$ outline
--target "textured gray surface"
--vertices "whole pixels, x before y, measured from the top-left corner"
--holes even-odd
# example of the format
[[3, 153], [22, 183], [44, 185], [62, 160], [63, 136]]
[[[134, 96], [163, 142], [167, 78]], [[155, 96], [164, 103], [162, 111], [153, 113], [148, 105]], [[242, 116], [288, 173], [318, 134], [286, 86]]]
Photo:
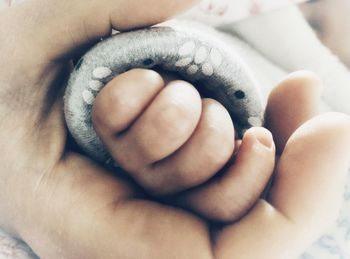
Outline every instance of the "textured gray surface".
[[91, 119], [91, 111], [94, 100], [100, 90], [114, 77], [133, 68], [150, 68], [156, 66], [168, 71], [178, 72], [179, 76], [199, 87], [199, 91], [210, 92], [212, 96], [223, 104], [233, 116], [236, 129], [241, 132], [252, 126], [261, 126], [263, 118], [263, 107], [258, 87], [252, 75], [239, 57], [232, 49], [217, 39], [218, 35], [212, 31], [193, 28], [189, 29], [185, 26], [174, 26], [170, 27], [157, 27], [118, 34], [98, 44], [87, 53], [78, 63], [70, 78], [65, 97], [65, 113], [68, 126], [71, 133], [77, 142], [88, 155], [100, 162], [110, 164], [116, 164], [109, 155], [104, 146], [94, 131]]

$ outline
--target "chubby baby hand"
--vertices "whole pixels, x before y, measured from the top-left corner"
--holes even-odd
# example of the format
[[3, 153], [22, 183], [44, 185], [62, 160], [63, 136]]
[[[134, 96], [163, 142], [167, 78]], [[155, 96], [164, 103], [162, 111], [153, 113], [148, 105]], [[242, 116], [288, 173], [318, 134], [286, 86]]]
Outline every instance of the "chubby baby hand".
[[191, 84], [151, 70], [135, 69], [113, 78], [99, 94], [95, 102], [93, 112], [93, 123], [97, 132], [115, 160], [149, 194], [158, 198], [163, 198], [212, 220], [223, 221], [234, 221], [246, 213], [254, 204], [261, 195], [273, 172], [275, 157], [275, 147], [271, 133], [263, 128], [253, 128], [245, 133], [243, 140], [236, 140], [233, 122], [227, 110], [218, 102], [213, 99], [202, 98], [196, 88]]

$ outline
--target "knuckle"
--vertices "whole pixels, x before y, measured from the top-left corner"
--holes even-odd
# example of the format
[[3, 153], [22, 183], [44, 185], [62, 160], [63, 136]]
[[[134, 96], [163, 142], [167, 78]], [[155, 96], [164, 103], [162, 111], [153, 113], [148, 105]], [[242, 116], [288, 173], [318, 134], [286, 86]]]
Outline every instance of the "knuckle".
[[123, 123], [121, 120], [128, 112], [129, 105], [126, 99], [117, 87], [111, 87], [107, 89], [107, 91], [101, 93], [105, 96], [99, 100], [101, 101], [96, 104], [97, 105], [102, 102], [104, 102], [105, 111], [98, 114], [99, 120], [105, 122], [103, 123], [114, 130], [119, 130]]
[[92, 111], [92, 122], [96, 130], [102, 129], [106, 124], [106, 114], [103, 100], [101, 100], [102, 98], [98, 96], [95, 101]]
[[[215, 204], [214, 206], [213, 213], [212, 217], [216, 220], [222, 222], [231, 222], [237, 220], [245, 211], [244, 207], [239, 205], [234, 204], [230, 199], [228, 203], [228, 201], [225, 200], [223, 201]], [[222, 205], [225, 204], [225, 206]]]
[[214, 147], [207, 146], [212, 150], [206, 150], [203, 156], [203, 161], [206, 161], [206, 168], [215, 168], [215, 169], [219, 168], [219, 169], [225, 165], [229, 159], [231, 155], [231, 148], [227, 148], [230, 146], [227, 144], [224, 146], [215, 145]]
[[169, 103], [159, 114], [158, 120], [160, 128], [164, 131], [169, 132], [169, 131], [176, 134], [177, 133], [181, 132], [191, 118], [189, 118], [189, 111], [183, 106], [182, 106], [178, 103]]
[[202, 128], [206, 137], [206, 148], [204, 149], [206, 153], [205, 155], [208, 160], [207, 161], [215, 165], [221, 165], [222, 163], [226, 163], [229, 158], [232, 154], [234, 148], [235, 136], [233, 124], [231, 119], [228, 113], [223, 106], [216, 101], [210, 99], [204, 101], [203, 105], [207, 107], [203, 108]]
[[183, 135], [186, 132], [195, 127], [198, 122], [200, 115], [200, 106], [190, 102], [187, 98], [183, 98], [178, 94], [175, 96], [169, 96], [168, 100], [164, 104], [161, 109], [157, 118], [157, 125], [159, 125], [161, 131], [175, 136]]
[[221, 103], [214, 99], [210, 98], [203, 98], [202, 100], [203, 106], [207, 106], [214, 105], [223, 107]]
[[107, 100], [106, 101], [114, 111], [116, 110], [120, 112], [122, 111], [125, 104], [126, 104], [124, 96], [122, 94], [118, 88], [119, 87], [111, 87], [107, 89], [108, 90], [104, 93], [105, 95]]
[[130, 71], [131, 74], [132, 72], [132, 76], [135, 81], [138, 80], [136, 81], [142, 82], [142, 84], [154, 86], [162, 86], [164, 83], [163, 79], [160, 74], [153, 70], [147, 69], [137, 68]]
[[200, 169], [199, 173], [195, 171], [189, 172], [191, 171], [183, 170], [179, 170], [175, 172], [176, 183], [177, 182], [179, 187], [181, 187], [177, 189], [185, 189], [193, 187], [199, 184], [204, 181], [203, 180], [202, 172]]

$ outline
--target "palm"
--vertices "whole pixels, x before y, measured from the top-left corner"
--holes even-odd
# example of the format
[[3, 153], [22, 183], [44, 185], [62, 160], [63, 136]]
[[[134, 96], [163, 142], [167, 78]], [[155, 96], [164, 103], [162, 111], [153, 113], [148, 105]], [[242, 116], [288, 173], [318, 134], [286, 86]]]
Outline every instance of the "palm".
[[[189, 255], [193, 252], [192, 258], [201, 258], [209, 252], [208, 240], [207, 227], [200, 219], [184, 211], [159, 204], [155, 202], [145, 200], [138, 187], [124, 179], [113, 175], [87, 158], [71, 150], [67, 145], [67, 132], [64, 121], [62, 106], [62, 95], [58, 94], [56, 98], [47, 98], [53, 101], [38, 109], [30, 109], [30, 114], [24, 114], [17, 120], [25, 123], [16, 126], [16, 130], [7, 135], [6, 140], [10, 135], [14, 139], [23, 131], [28, 136], [25, 147], [21, 146], [17, 149], [32, 150], [28, 164], [23, 164], [20, 168], [34, 168], [30, 171], [27, 170], [23, 180], [35, 184], [35, 189], [28, 192], [26, 196], [30, 201], [40, 205], [36, 208], [31, 210], [29, 217], [35, 232], [56, 232], [48, 226], [62, 226], [66, 224], [74, 226], [69, 233], [65, 233], [66, 237], [65, 241], [72, 244], [76, 244], [75, 240], [79, 237], [81, 246], [79, 250], [85, 254], [65, 254], [64, 258], [86, 258], [87, 253], [93, 258], [113, 258], [127, 254], [131, 258], [164, 258], [169, 256], [174, 241], [177, 247], [173, 252], [177, 254]], [[65, 247], [65, 244], [55, 243], [49, 253], [34, 244], [38, 236], [33, 234], [31, 228], [30, 235], [21, 236], [44, 258], [53, 258], [62, 252], [59, 247]], [[54, 96], [58, 89], [62, 89], [55, 80], [48, 78], [40, 78], [48, 84], [39, 87], [49, 89], [45, 96]], [[97, 240], [111, 240], [105, 243], [97, 244], [105, 246], [106, 250], [94, 255], [95, 248], [88, 242], [92, 235]], [[42, 229], [38, 228], [42, 219], [43, 209], [49, 220]], [[198, 250], [191, 249], [191, 242], [201, 243], [202, 249]], [[11, 115], [4, 120], [4, 128], [13, 123]], [[11, 175], [17, 175], [22, 172], [12, 166]], [[19, 165], [14, 159], [6, 161], [8, 165]], [[65, 78], [65, 72], [60, 72], [56, 78]], [[60, 233], [55, 233], [52, 240], [59, 240]], [[150, 245], [143, 250], [145, 242]], [[30, 83], [27, 79], [27, 88]]]

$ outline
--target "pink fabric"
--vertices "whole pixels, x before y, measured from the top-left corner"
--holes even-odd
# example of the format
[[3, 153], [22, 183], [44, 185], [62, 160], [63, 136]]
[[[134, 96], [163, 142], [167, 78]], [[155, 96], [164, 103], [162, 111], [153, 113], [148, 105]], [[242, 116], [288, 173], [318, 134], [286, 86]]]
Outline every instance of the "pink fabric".
[[283, 7], [288, 5], [295, 4], [308, 1], [309, 0], [203, 0], [200, 4], [187, 13], [184, 17], [195, 20], [215, 26], [230, 23], [252, 16]]

